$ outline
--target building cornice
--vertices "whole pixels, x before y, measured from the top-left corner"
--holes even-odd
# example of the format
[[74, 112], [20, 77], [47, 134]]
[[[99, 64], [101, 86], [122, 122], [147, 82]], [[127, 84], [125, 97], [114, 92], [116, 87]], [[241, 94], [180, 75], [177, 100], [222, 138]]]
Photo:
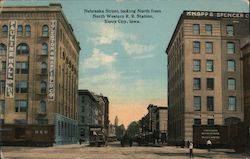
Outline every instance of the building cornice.
[[171, 47], [177, 33], [183, 21], [183, 20], [187, 19], [212, 20], [230, 19], [241, 20], [249, 20], [250, 16], [250, 14], [249, 13], [239, 12], [223, 12], [205, 11], [199, 11], [185, 10], [180, 16], [175, 29], [170, 40], [165, 52], [167, 55], [169, 52]]
[[60, 3], [52, 3], [48, 6], [4, 6], [0, 15], [0, 19], [7, 19], [5, 20], [12, 19], [31, 19], [36, 20], [38, 19], [43, 20], [56, 19], [63, 23], [63, 26], [66, 26], [65, 30], [70, 33], [69, 38], [70, 36], [73, 42], [73, 45], [75, 45], [76, 50], [79, 54], [80, 49], [81, 51], [80, 44], [77, 40], [72, 27], [64, 14], [62, 10], [62, 7]]

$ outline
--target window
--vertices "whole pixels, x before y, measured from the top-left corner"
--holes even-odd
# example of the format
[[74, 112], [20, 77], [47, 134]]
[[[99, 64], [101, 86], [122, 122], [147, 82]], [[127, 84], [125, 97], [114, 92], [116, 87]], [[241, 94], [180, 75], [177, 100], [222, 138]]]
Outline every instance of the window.
[[235, 60], [229, 60], [227, 61], [228, 67], [228, 71], [230, 72], [234, 72], [236, 68], [235, 64]]
[[214, 124], [214, 119], [208, 119], [207, 122], [208, 120], [208, 125], [213, 126]]
[[234, 26], [232, 25], [227, 25], [226, 29], [227, 35], [232, 36], [234, 35]]
[[207, 90], [214, 90], [214, 78], [207, 78]]
[[30, 25], [26, 25], [25, 28], [25, 36], [31, 36], [31, 29]]
[[41, 73], [43, 74], [47, 74], [47, 63], [46, 62], [42, 62], [41, 67]]
[[228, 90], [235, 90], [236, 88], [236, 80], [233, 78], [229, 78], [228, 81]]
[[86, 129], [82, 128], [80, 130], [80, 136], [83, 137], [85, 136], [85, 130]]
[[24, 54], [29, 54], [29, 47], [26, 43], [22, 43], [18, 45], [17, 48], [16, 53], [17, 55]]
[[6, 45], [5, 45], [1, 43], [0, 46], [0, 55], [5, 55], [7, 51], [7, 49]]
[[200, 34], [200, 25], [198, 24], [193, 24], [193, 34], [198, 35]]
[[45, 43], [43, 43], [42, 46], [42, 53], [43, 55], [47, 55], [48, 53], [48, 45]]
[[28, 62], [16, 62], [16, 73], [19, 74], [28, 74], [29, 71], [28, 66]]
[[3, 25], [2, 28], [2, 36], [7, 36], [8, 34], [8, 26], [7, 25]]
[[212, 25], [210, 24], [206, 24], [205, 27], [205, 31], [207, 35], [212, 35]]
[[4, 100], [0, 100], [0, 114], [5, 114], [5, 101]]
[[[24, 139], [25, 129], [26, 128], [17, 128], [16, 127], [15, 132], [18, 132], [19, 135], [19, 133], [24, 135], [21, 136], [17, 136], [18, 139], [22, 138], [23, 139]], [[15, 124], [27, 124], [27, 120], [23, 119], [15, 119], [14, 123], [15, 121]]]
[[228, 99], [228, 110], [231, 111], [236, 111], [236, 97], [234, 96], [229, 96]]
[[16, 100], [15, 107], [15, 112], [26, 112], [28, 107], [28, 104], [26, 100]]
[[81, 102], [84, 103], [85, 101], [85, 97], [83, 95], [82, 98]]
[[6, 71], [6, 61], [2, 61], [1, 66], [2, 64], [2, 70], [0, 70], [1, 71], [3, 72], [1, 73], [5, 73]]
[[201, 125], [201, 119], [194, 119], [194, 125]]
[[40, 100], [40, 112], [46, 113], [44, 112], [46, 112], [46, 103], [43, 99], [41, 102]]
[[201, 111], [201, 97], [199, 96], [194, 96], [194, 111]]
[[200, 78], [194, 78], [193, 81], [193, 89], [196, 90], [200, 90], [201, 88], [201, 82]]
[[207, 42], [205, 43], [206, 47], [206, 53], [213, 53], [213, 43], [211, 42]]
[[207, 111], [214, 111], [214, 97], [212, 96], [207, 96]]
[[206, 71], [209, 72], [213, 72], [213, 68], [214, 70], [213, 65], [213, 60], [206, 60]]
[[82, 106], [82, 113], [86, 112], [85, 111], [85, 108], [83, 104]]
[[83, 115], [81, 121], [83, 124], [85, 121], [85, 117]]
[[17, 36], [23, 36], [23, 26], [22, 25], [18, 25], [17, 30]]
[[46, 93], [47, 91], [47, 85], [45, 81], [43, 81], [40, 83], [40, 87], [41, 93]]
[[26, 81], [16, 81], [16, 93], [28, 93], [28, 82]]
[[[47, 125], [48, 123], [48, 119], [39, 119], [37, 120], [38, 124], [39, 125]], [[42, 134], [43, 134], [43, 131], [41, 129], [39, 133]], [[44, 133], [45, 135], [45, 130]]]
[[49, 29], [47, 25], [44, 25], [42, 28], [42, 36], [46, 36], [46, 38], [49, 34]]
[[228, 42], [227, 45], [227, 52], [228, 54], [232, 54], [235, 53], [235, 44], [232, 42]]
[[5, 94], [5, 80], [0, 80], [0, 94]]
[[196, 53], [200, 53], [200, 42], [196, 41], [194, 41], [193, 44], [193, 52]]
[[201, 66], [201, 61], [199, 60], [193, 60], [193, 71], [198, 72], [200, 72]]

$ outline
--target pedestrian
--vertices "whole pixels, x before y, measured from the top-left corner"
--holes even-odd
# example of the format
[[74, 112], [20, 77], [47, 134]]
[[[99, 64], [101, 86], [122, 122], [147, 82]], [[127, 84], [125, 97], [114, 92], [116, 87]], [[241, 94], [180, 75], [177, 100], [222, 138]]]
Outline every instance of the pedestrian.
[[184, 148], [185, 146], [185, 140], [183, 139], [182, 141], [181, 148]]
[[193, 143], [191, 142], [189, 142], [189, 157], [192, 158], [193, 158]]
[[79, 139], [79, 143], [81, 146], [82, 141], [80, 137]]
[[210, 152], [212, 143], [211, 140], [208, 139], [206, 144], [207, 144], [208, 151]]

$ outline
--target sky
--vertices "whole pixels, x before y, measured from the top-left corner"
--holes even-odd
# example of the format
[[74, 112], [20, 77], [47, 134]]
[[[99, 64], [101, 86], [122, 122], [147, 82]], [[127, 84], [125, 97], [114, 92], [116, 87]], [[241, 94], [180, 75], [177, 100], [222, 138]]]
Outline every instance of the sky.
[[[110, 120], [113, 124], [116, 115], [118, 116], [119, 124], [124, 124], [126, 127], [130, 122], [140, 120], [143, 116], [147, 114], [147, 108], [149, 104], [161, 106], [167, 106], [167, 56], [165, 51], [181, 14], [185, 10], [227, 11], [234, 12], [249, 12], [249, 0], [6, 0], [3, 5], [47, 5], [50, 3], [61, 3], [63, 8], [64, 13], [72, 27], [81, 47], [79, 62], [79, 89], [87, 89], [97, 94], [101, 93], [109, 98], [110, 104]], [[86, 13], [85, 10], [99, 10], [122, 10], [126, 9], [131, 10], [145, 10], [143, 14], [149, 15], [149, 18], [133, 18], [141, 23], [118, 23], [119, 19], [129, 21], [129, 19], [120, 18], [93, 18], [93, 13]], [[117, 20], [116, 24], [110, 23], [105, 23], [104, 20]], [[146, 13], [147, 10], [158, 10], [158, 12]], [[131, 20], [132, 14], [128, 14]], [[115, 12], [111, 15], [117, 15]], [[100, 16], [103, 14], [95, 14]], [[121, 13], [119, 15], [126, 15]]]

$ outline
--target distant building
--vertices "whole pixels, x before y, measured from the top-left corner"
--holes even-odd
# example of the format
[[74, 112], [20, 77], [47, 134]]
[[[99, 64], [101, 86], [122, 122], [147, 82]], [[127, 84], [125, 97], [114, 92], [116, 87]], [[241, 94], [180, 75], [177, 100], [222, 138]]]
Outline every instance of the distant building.
[[155, 105], [151, 104], [146, 108], [148, 109], [148, 113], [143, 117], [142, 116], [140, 128], [141, 132], [140, 132], [143, 137], [149, 142], [155, 142], [156, 140], [159, 141], [162, 139], [166, 140], [167, 134], [167, 126], [168, 114], [167, 107], [159, 107]]
[[0, 99], [0, 124], [9, 124], [13, 125], [13, 131], [19, 124], [23, 126], [24, 131], [15, 132], [15, 140], [24, 141], [23, 137], [32, 134], [26, 134], [25, 124], [30, 127], [38, 125], [54, 125], [55, 130], [53, 134], [45, 134], [49, 132], [35, 130], [31, 133], [35, 134], [55, 136], [55, 144], [68, 144], [77, 142], [77, 131], [78, 127], [77, 120], [77, 103], [79, 55], [80, 49], [79, 43], [74, 35], [72, 27], [69, 23], [63, 12], [60, 4], [51, 4], [48, 6], [4, 6], [0, 15]]
[[107, 135], [109, 126], [107, 120], [109, 121], [108, 116], [109, 103], [108, 98], [103, 96], [104, 95], [96, 95], [88, 90], [79, 90], [78, 93], [79, 98], [78, 99], [79, 106], [78, 109], [79, 113], [78, 114], [79, 134], [80, 138], [84, 139], [85, 141], [89, 141], [89, 128], [92, 127], [102, 127], [105, 132]]
[[78, 93], [78, 106], [79, 104], [78, 111], [78, 120], [79, 134], [80, 138], [84, 139], [86, 141], [90, 140], [89, 139], [89, 127], [92, 125], [98, 125], [98, 100], [94, 95], [94, 94], [87, 90], [79, 90]]
[[113, 124], [117, 127], [119, 123], [118, 121], [118, 117], [116, 115], [115, 120], [115, 124]]
[[167, 138], [168, 127], [167, 129], [168, 122], [168, 111], [167, 107], [157, 107], [156, 112], [156, 126], [157, 138], [160, 139], [164, 139], [166, 140]]
[[104, 127], [108, 132], [109, 130], [109, 124], [110, 126], [109, 122], [110, 124], [109, 115], [109, 99], [107, 97], [103, 97], [104, 103], [105, 103], [104, 112]]
[[110, 138], [115, 138], [116, 136], [116, 126], [112, 124], [109, 125], [108, 136]]
[[149, 118], [149, 122], [148, 124], [149, 128], [148, 126], [149, 132], [154, 133], [156, 132], [156, 114], [157, 106], [152, 104], [151, 104], [147, 107], [149, 116], [148, 116]]
[[249, 13], [214, 12], [206, 11], [184, 11], [181, 16], [166, 50], [168, 57], [168, 113], [169, 111], [168, 121], [169, 141], [173, 143], [179, 143], [183, 140], [193, 140], [193, 125], [227, 125], [236, 124], [244, 120], [243, 76], [243, 70], [240, 52], [241, 46], [245, 40], [249, 38]]

